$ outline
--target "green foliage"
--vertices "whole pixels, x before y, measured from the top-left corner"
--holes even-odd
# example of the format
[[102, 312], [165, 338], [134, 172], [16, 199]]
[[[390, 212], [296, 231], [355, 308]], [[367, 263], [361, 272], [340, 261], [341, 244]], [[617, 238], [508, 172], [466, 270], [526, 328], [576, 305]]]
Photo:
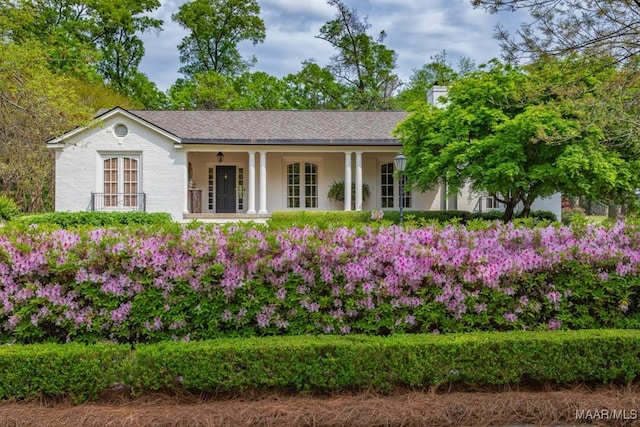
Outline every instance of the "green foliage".
[[[467, 225], [421, 226], [434, 220], [407, 218], [407, 227], [376, 227], [389, 222], [363, 212], [343, 212], [334, 216], [297, 212], [300, 228], [233, 224], [222, 227], [214, 226], [169, 224], [104, 229], [82, 228], [68, 232], [51, 225], [3, 225], [0, 261], [11, 273], [3, 279], [7, 283], [0, 341], [19, 343], [117, 340], [127, 342], [156, 342], [177, 337], [195, 339], [319, 333], [384, 335], [405, 333], [567, 329], [640, 328], [640, 278], [631, 260], [637, 256], [640, 239], [637, 227], [613, 224], [610, 230], [599, 226], [564, 228], [557, 225], [534, 228], [533, 220], [505, 225], [495, 222], [468, 221]], [[428, 263], [430, 269], [412, 276], [421, 268], [419, 263]], [[345, 218], [353, 220], [353, 229], [344, 228]], [[370, 276], [366, 283], [357, 277], [364, 272]], [[395, 279], [400, 286], [393, 288], [385, 282]], [[370, 226], [359, 226], [369, 216]], [[403, 267], [406, 278], [397, 279]]]
[[[502, 221], [504, 216], [504, 212], [497, 210], [491, 210], [493, 211], [481, 212], [475, 212], [471, 214], [471, 219], [481, 219], [487, 221], [494, 221], [498, 220]], [[559, 221], [557, 217], [553, 212], [547, 211], [530, 211], [528, 218], [533, 218], [534, 220], [541, 221], [554, 222]], [[515, 212], [514, 217], [518, 218], [521, 216], [521, 212]]]
[[[267, 222], [270, 228], [283, 229], [294, 227], [302, 227], [306, 226], [317, 227], [324, 229], [329, 228], [346, 227], [351, 228], [377, 224], [371, 211], [278, 211], [272, 213], [271, 217]], [[463, 223], [472, 217], [467, 211], [406, 211], [405, 216], [405, 224], [419, 226], [434, 223], [444, 224], [449, 223]], [[383, 211], [383, 216], [378, 225], [383, 225], [399, 224], [399, 211]]]
[[[345, 185], [343, 180], [338, 181], [334, 181], [330, 186], [329, 191], [327, 197], [330, 201], [344, 202], [345, 190]], [[362, 196], [364, 202], [370, 197], [370, 188], [367, 183], [362, 183]], [[351, 198], [353, 203], [355, 203], [355, 199], [356, 191], [355, 183], [352, 183], [351, 187]]]
[[563, 0], [551, 2], [540, 0], [470, 0], [475, 7], [480, 7], [490, 12], [526, 10], [532, 22], [525, 22], [516, 33], [521, 37], [513, 39], [510, 33], [499, 28], [496, 35], [505, 51], [502, 53], [510, 60], [517, 60], [523, 56], [531, 57], [550, 56], [564, 56], [579, 53], [592, 57], [603, 56], [613, 56], [618, 63], [634, 62], [639, 54], [640, 24], [638, 2], [620, 1], [609, 1], [605, 2], [593, 1], [586, 3], [581, 0]]
[[150, 95], [145, 91], [154, 89], [149, 85], [141, 86], [138, 66], [144, 54], [144, 47], [139, 35], [146, 31], [161, 29], [162, 21], [148, 15], [160, 6], [159, 0], [103, 0], [64, 2], [44, 2], [33, 0], [25, 0], [18, 2], [3, 2], [0, 6], [0, 21], [3, 17], [8, 21], [12, 22], [10, 31], [5, 34], [6, 40], [19, 45], [27, 45], [35, 41], [41, 41], [49, 59], [48, 66], [52, 69], [85, 82], [98, 83], [106, 83], [123, 95], [134, 96], [138, 102], [143, 101]]
[[10, 198], [4, 195], [0, 195], [0, 221], [8, 221], [13, 219], [19, 215], [21, 211], [18, 205]]
[[431, 62], [423, 65], [420, 69], [414, 69], [408, 83], [404, 85], [393, 101], [395, 108], [402, 110], [407, 110], [415, 103], [424, 103], [429, 90], [433, 85], [445, 86], [449, 85], [459, 78], [471, 72], [475, 69], [475, 64], [470, 58], [461, 58], [456, 69], [453, 68], [453, 64], [448, 60], [446, 51], [445, 50], [430, 57]]
[[[471, 218], [471, 214], [466, 211], [455, 211], [452, 210], [448, 211], [405, 211], [404, 216], [405, 224], [411, 225], [414, 221], [415, 225], [438, 224], [445, 224], [449, 223], [456, 224], [462, 224]], [[384, 219], [394, 224], [399, 224], [399, 211], [384, 211]]]
[[54, 224], [64, 228], [84, 226], [103, 227], [108, 226], [131, 225], [154, 225], [169, 224], [173, 223], [171, 215], [167, 213], [127, 212], [52, 212], [50, 213], [24, 216], [17, 219], [16, 222], [24, 224]]
[[286, 84], [288, 89], [287, 94], [288, 104], [294, 109], [306, 110], [323, 109], [345, 109], [348, 107], [352, 89], [336, 80], [336, 77], [328, 66], [321, 67], [310, 59], [302, 62], [303, 67], [298, 73], [288, 75], [283, 79]]
[[[582, 62], [570, 60], [562, 61], [542, 61], [526, 68], [513, 67], [494, 60], [489, 65], [456, 81], [450, 86], [447, 106], [444, 110], [425, 105], [414, 105], [409, 117], [397, 127], [396, 133], [402, 141], [408, 160], [406, 173], [417, 188], [431, 190], [444, 179], [451, 195], [470, 185], [472, 191], [485, 192], [505, 204], [504, 220], [510, 220], [518, 203], [523, 205], [523, 215], [528, 216], [533, 200], [558, 192], [595, 197], [604, 195], [615, 200], [627, 200], [639, 186], [637, 157], [626, 151], [612, 149], [601, 143], [604, 131], [577, 111], [575, 107], [581, 100], [573, 94], [588, 93], [607, 79], [611, 71], [605, 64], [594, 64], [589, 67]], [[559, 90], [560, 81], [573, 81], [573, 87]]]
[[367, 211], [276, 211], [271, 214], [271, 218], [267, 221], [268, 226], [275, 229], [284, 229], [292, 227], [303, 227], [305, 226], [318, 227], [322, 229], [341, 227], [355, 227], [371, 222], [371, 213]]
[[91, 112], [84, 106], [74, 91], [75, 79], [50, 71], [46, 50], [40, 43], [29, 41], [19, 45], [0, 41], [0, 49], [2, 53], [2, 66], [0, 66], [0, 192], [12, 198], [24, 212], [40, 212], [51, 209], [53, 204], [53, 166], [54, 154], [43, 143], [81, 124], [90, 117]]
[[338, 80], [343, 82], [353, 90], [349, 100], [349, 108], [371, 110], [389, 109], [391, 105], [391, 98], [394, 92], [400, 84], [399, 79], [395, 72], [397, 54], [383, 44], [386, 34], [382, 30], [376, 39], [366, 32], [371, 26], [366, 19], [361, 20], [356, 10], [350, 8], [341, 0], [327, 0], [328, 4], [337, 8], [336, 18], [324, 24], [320, 29], [317, 38], [327, 41], [337, 50], [337, 54], [332, 58], [332, 63], [329, 67]]
[[94, 398], [102, 391], [106, 390], [122, 381], [126, 376], [128, 359], [132, 355], [129, 346], [110, 344], [94, 344], [90, 346], [72, 343], [61, 345], [49, 344], [23, 345], [3, 345], [0, 349], [0, 400], [21, 399], [37, 396], [68, 396], [78, 403]]
[[532, 332], [401, 335], [386, 337], [354, 336], [345, 337], [321, 336], [276, 337], [189, 342], [167, 342], [131, 347], [111, 344], [3, 346], [0, 351], [0, 399], [19, 399], [41, 395], [70, 396], [77, 402], [96, 397], [103, 390], [126, 387], [135, 395], [162, 390], [188, 390], [192, 392], [221, 394], [255, 390], [323, 394], [346, 390], [390, 392], [396, 387], [436, 388], [452, 384], [469, 389], [492, 386], [598, 384], [629, 384], [640, 376], [640, 332], [633, 330], [584, 330], [564, 332]]
[[172, 19], [189, 32], [179, 45], [180, 59], [184, 65], [180, 71], [187, 75], [210, 71], [227, 76], [237, 75], [244, 71], [250, 66], [252, 61], [243, 60], [238, 49], [238, 43], [248, 40], [254, 44], [264, 41], [266, 35], [264, 21], [259, 17], [260, 7], [256, 0], [195, 0], [181, 4], [178, 12], [172, 15]]

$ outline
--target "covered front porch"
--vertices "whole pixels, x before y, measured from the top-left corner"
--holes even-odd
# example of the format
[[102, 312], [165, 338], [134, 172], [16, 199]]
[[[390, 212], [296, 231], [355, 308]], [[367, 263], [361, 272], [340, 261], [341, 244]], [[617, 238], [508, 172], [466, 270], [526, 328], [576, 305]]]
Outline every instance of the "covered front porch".
[[[223, 220], [228, 218], [241, 219], [263, 219], [269, 217], [270, 212], [292, 210], [356, 210], [393, 209], [400, 205], [398, 183], [392, 162], [401, 147], [330, 147], [280, 146], [262, 147], [255, 151], [252, 147], [228, 145], [208, 145], [204, 146], [187, 147], [188, 174], [186, 174], [184, 219], [198, 219]], [[405, 197], [405, 207], [419, 209], [439, 209], [439, 199], [435, 193], [427, 197], [412, 197], [409, 192]], [[344, 202], [328, 200], [329, 189], [335, 181], [344, 181]], [[354, 186], [356, 191], [346, 191]]]

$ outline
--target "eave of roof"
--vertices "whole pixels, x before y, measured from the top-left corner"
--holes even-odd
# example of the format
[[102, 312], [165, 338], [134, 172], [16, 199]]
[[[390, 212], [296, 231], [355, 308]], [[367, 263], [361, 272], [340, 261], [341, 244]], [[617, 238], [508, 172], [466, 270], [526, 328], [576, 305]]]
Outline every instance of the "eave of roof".
[[181, 140], [183, 144], [193, 144], [197, 145], [210, 144], [233, 145], [295, 145], [310, 146], [319, 145], [342, 146], [391, 146], [402, 145], [397, 139], [382, 139], [370, 140], [348, 139], [257, 139], [201, 139], [185, 138]]

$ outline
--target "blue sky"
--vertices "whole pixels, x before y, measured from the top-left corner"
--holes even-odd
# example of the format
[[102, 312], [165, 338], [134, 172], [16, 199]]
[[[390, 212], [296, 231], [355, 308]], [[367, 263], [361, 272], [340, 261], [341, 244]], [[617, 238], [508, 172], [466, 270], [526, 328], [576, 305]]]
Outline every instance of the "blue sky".
[[[414, 70], [431, 61], [433, 55], [445, 49], [449, 59], [455, 64], [460, 56], [468, 57], [480, 64], [500, 55], [499, 42], [493, 38], [495, 26], [499, 23], [512, 30], [528, 18], [522, 13], [504, 13], [493, 15], [472, 7], [469, 0], [343, 0], [351, 8], [355, 8], [361, 18], [367, 17], [371, 27], [369, 33], [375, 36], [383, 29], [387, 35], [384, 44], [398, 53], [397, 72], [402, 80], [407, 81]], [[314, 59], [319, 65], [327, 65], [335, 52], [328, 42], [315, 38], [324, 23], [335, 18], [336, 9], [328, 5], [325, 0], [258, 0], [266, 29], [266, 41], [255, 46], [250, 43], [242, 43], [239, 48], [245, 57], [255, 55], [258, 61], [252, 70], [266, 72], [279, 78], [299, 71], [303, 60]], [[144, 34], [146, 54], [139, 68], [164, 92], [182, 75], [177, 71], [181, 66], [177, 46], [187, 33], [171, 20], [171, 16], [185, 0], [161, 0], [162, 6], [153, 14], [164, 21], [163, 32]]]

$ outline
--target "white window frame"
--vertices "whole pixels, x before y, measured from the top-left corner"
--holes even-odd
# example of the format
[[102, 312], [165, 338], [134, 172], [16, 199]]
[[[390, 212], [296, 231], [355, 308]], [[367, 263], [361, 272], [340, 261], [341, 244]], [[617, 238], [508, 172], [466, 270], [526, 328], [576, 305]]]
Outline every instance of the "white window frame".
[[[98, 165], [97, 169], [98, 173], [97, 186], [96, 193], [104, 194], [105, 202], [101, 209], [108, 211], [124, 211], [137, 210], [140, 205], [140, 200], [138, 200], [138, 194], [143, 193], [142, 172], [142, 156], [140, 152], [100, 152], [98, 158]], [[105, 187], [105, 162], [111, 159], [117, 159], [116, 195], [122, 195], [116, 198], [115, 205], [108, 205], [106, 202], [108, 193]], [[125, 168], [124, 170], [125, 159], [130, 159], [135, 160], [137, 165], [136, 172], [136, 191], [126, 196], [125, 193]], [[134, 196], [135, 204], [126, 203], [125, 197], [131, 197]]]
[[[400, 196], [400, 183], [393, 159], [379, 158], [378, 161], [377, 170], [378, 190], [380, 191], [377, 202], [381, 209], [385, 209], [392, 210], [399, 209], [400, 203], [400, 198], [404, 197], [405, 201], [403, 208], [411, 210], [413, 207], [413, 192], [408, 186], [408, 178], [406, 174], [403, 174], [403, 184], [404, 196]], [[388, 184], [383, 184], [383, 178], [382, 167], [391, 164], [391, 175], [393, 181], [390, 187]], [[387, 196], [383, 195], [383, 186], [386, 185], [393, 190], [393, 196], [390, 197], [393, 206], [383, 206], [383, 198], [390, 198]]]
[[[314, 157], [283, 157], [283, 208], [287, 210], [320, 210], [321, 198], [320, 190], [322, 187], [322, 158]], [[300, 189], [300, 193], [298, 197], [300, 207], [288, 207], [289, 198], [288, 194], [289, 192], [288, 171], [289, 165], [295, 164], [297, 163], [301, 164], [299, 172], [300, 179], [299, 183]], [[316, 196], [311, 195], [308, 197], [314, 197], [316, 201], [316, 207], [305, 207], [305, 202], [307, 197], [306, 190], [306, 178], [305, 165], [306, 163], [313, 164], [317, 167], [316, 173], [317, 181], [315, 186], [316, 188]]]

